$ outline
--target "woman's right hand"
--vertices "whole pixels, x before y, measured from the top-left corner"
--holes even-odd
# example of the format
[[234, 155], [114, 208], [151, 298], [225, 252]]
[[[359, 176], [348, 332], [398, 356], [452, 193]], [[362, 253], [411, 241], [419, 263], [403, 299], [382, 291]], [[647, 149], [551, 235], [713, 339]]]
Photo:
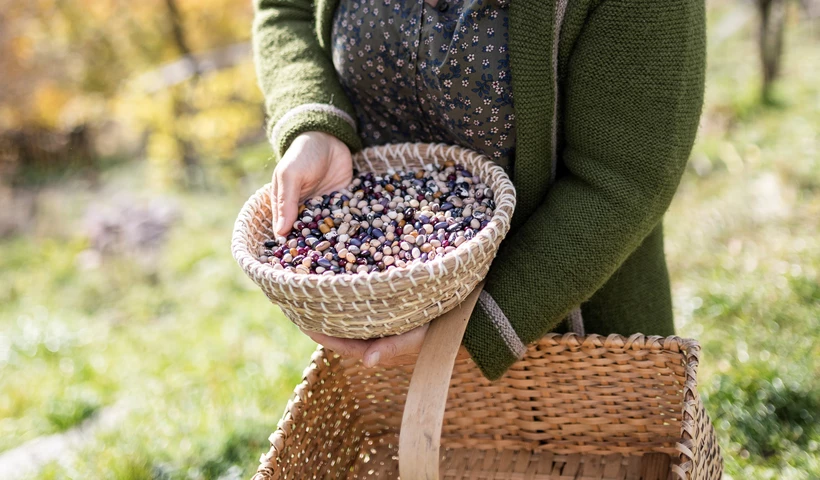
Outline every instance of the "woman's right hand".
[[272, 208], [274, 231], [277, 236], [287, 236], [297, 218], [299, 203], [310, 197], [325, 194], [347, 187], [352, 180], [352, 161], [350, 151], [346, 144], [334, 136], [321, 132], [306, 132], [295, 138], [274, 170], [272, 180]]

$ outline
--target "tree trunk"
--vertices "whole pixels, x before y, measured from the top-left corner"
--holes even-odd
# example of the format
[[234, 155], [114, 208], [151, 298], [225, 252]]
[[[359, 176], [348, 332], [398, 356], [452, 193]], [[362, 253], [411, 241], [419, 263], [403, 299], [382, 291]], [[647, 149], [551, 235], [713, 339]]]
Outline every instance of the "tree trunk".
[[764, 103], [772, 103], [772, 85], [779, 75], [783, 50], [783, 42], [786, 12], [786, 0], [756, 0], [760, 16], [759, 37], [759, 44], [762, 72], [762, 99]]

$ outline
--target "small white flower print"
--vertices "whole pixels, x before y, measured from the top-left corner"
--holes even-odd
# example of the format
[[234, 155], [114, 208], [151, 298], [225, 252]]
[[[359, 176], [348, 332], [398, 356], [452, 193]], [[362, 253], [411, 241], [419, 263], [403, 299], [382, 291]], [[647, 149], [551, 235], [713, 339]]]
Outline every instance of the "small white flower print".
[[481, 114], [483, 110], [482, 107], [478, 107], [475, 109], [475, 113], [477, 114]]
[[479, 37], [480, 36], [477, 35], [473, 36], [472, 41], [473, 45], [475, 45], [479, 43]]
[[471, 53], [467, 55], [467, 61], [471, 62], [474, 61], [475, 57], [475, 55]]
[[484, 59], [482, 62], [482, 66], [484, 67], [488, 67], [490, 62], [489, 61], [488, 59]]
[[485, 140], [485, 146], [491, 146], [493, 142], [490, 140]]
[[480, 137], [484, 137], [486, 134], [487, 133], [483, 130], [479, 130], [477, 133], [478, 136]]
[[492, 52], [494, 50], [494, 46], [492, 45], [486, 45], [485, 48], [485, 52]]
[[505, 123], [504, 126], [504, 128], [508, 130], [512, 128], [512, 124], [510, 123]]
[[501, 141], [505, 141], [507, 139], [507, 135], [503, 134], [499, 136], [499, 140]]
[[473, 123], [476, 126], [480, 125], [482, 123], [478, 120], [474, 120]]
[[501, 152], [497, 151], [496, 150], [493, 154], [494, 157], [497, 158], [501, 157]]
[[487, 31], [488, 36], [492, 37], [494, 34], [495, 33], [493, 28], [488, 28]]
[[468, 87], [469, 85], [469, 80], [467, 79], [463, 79], [462, 82], [462, 86], [464, 87]]
[[491, 112], [495, 115], [499, 114], [499, 107], [492, 107]]
[[470, 120], [470, 116], [468, 115], [464, 115], [462, 118], [464, 122], [469, 122]]
[[443, 81], [444, 86], [448, 88], [452, 87], [452, 80], [448, 79], [446, 80]]
[[489, 119], [490, 122], [494, 123], [498, 121], [498, 116], [492, 115]]
[[464, 132], [467, 137], [472, 137], [474, 133], [472, 129], [468, 129]]
[[464, 102], [466, 106], [470, 106], [471, 104], [471, 100], [468, 98], [466, 98], [465, 97]]
[[499, 129], [497, 127], [493, 127], [489, 130], [491, 134], [495, 134], [498, 133]]
[[492, 99], [488, 98], [484, 98], [483, 101], [484, 104], [486, 105], [490, 105], [492, 103]]

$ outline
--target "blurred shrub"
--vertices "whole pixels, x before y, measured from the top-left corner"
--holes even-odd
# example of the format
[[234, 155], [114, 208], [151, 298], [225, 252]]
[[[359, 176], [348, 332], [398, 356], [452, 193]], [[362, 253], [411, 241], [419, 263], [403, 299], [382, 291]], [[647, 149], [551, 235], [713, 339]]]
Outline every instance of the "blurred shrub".
[[714, 376], [707, 401], [717, 428], [723, 430], [731, 442], [740, 445], [741, 456], [754, 456], [764, 459], [787, 451], [817, 449], [817, 443], [820, 439], [820, 391], [810, 378], [801, 378], [798, 372], [776, 372], [769, 364], [757, 363]]
[[101, 403], [100, 399], [95, 395], [88, 391], [79, 391], [75, 388], [71, 388], [64, 395], [50, 399], [46, 406], [46, 410], [45, 415], [50, 424], [54, 427], [55, 431], [63, 431], [75, 426], [90, 417], [99, 410]]
[[[148, 157], [157, 182], [164, 185], [180, 182], [209, 186], [225, 174], [236, 173], [228, 161], [237, 145], [262, 138], [263, 111], [247, 44], [252, 16], [251, 3], [226, 0], [150, 0], [135, 3], [122, 0], [40, 0], [29, 2], [0, 0], [0, 69], [4, 76], [0, 97], [0, 132], [15, 132], [15, 138], [34, 132], [67, 133], [78, 127], [90, 127], [97, 153], [108, 156], [123, 153]], [[23, 147], [9, 153], [7, 162], [21, 162]], [[62, 156], [54, 155], [46, 160], [60, 164]], [[204, 174], [213, 166], [215, 179]], [[180, 76], [179, 67], [193, 70]]]

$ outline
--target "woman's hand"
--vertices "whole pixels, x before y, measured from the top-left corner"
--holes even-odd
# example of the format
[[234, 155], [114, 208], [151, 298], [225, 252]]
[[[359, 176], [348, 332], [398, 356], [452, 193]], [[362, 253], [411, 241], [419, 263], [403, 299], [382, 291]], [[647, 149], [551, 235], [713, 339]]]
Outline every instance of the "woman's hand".
[[[346, 358], [355, 358], [361, 360], [365, 367], [371, 368], [377, 365], [394, 366], [415, 364], [429, 327], [429, 323], [402, 334], [375, 339], [364, 340], [337, 338], [320, 333], [301, 330], [316, 342]], [[470, 355], [462, 345], [459, 350], [458, 358], [465, 358]]]
[[305, 199], [324, 194], [347, 187], [352, 179], [352, 163], [350, 150], [342, 141], [332, 135], [321, 132], [306, 132], [295, 138], [274, 170], [272, 181], [272, 206], [274, 231], [277, 236], [286, 236], [297, 219], [298, 204]]

